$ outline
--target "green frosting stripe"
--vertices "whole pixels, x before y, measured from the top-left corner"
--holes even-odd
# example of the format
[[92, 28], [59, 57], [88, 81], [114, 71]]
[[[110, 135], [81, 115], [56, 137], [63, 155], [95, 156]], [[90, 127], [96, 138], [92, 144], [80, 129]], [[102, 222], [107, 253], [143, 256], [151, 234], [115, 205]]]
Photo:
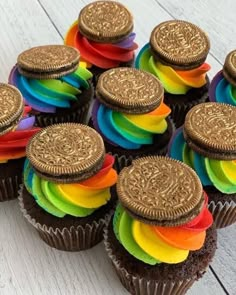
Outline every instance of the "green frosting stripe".
[[62, 218], [67, 214], [77, 217], [85, 217], [93, 213], [97, 209], [93, 208], [86, 208], [72, 204], [62, 196], [54, 183], [42, 179], [34, 173], [33, 169], [30, 163], [27, 158], [24, 165], [24, 183], [27, 190], [35, 199], [36, 203], [43, 209], [50, 214], [54, 216]]
[[205, 164], [206, 170], [210, 179], [216, 188], [220, 191], [227, 194], [231, 194], [236, 193], [236, 184], [233, 184], [226, 176], [223, 170], [221, 165], [221, 161], [207, 158], [205, 158]]
[[132, 234], [132, 218], [126, 212], [120, 204], [116, 207], [116, 211], [113, 220], [113, 226], [114, 232], [117, 238], [123, 246], [131, 255], [147, 264], [152, 265], [154, 265], [160, 262], [152, 257], [142, 250], [139, 246], [135, 241]]
[[41, 183], [42, 189], [44, 193], [47, 198], [53, 205], [67, 214], [77, 217], [84, 217], [89, 215], [95, 211], [95, 209], [84, 208], [79, 206], [74, 205], [64, 198], [60, 193], [56, 186], [51, 182], [49, 182], [45, 180], [41, 180]]
[[123, 113], [115, 112], [113, 110], [112, 114], [113, 120], [115, 124], [113, 124], [113, 126], [122, 136], [131, 141], [138, 144], [152, 144], [153, 140], [152, 135], [152, 133], [147, 132], [137, 127], [127, 120], [122, 114]]
[[41, 188], [41, 181], [39, 177], [34, 173], [33, 177], [32, 186], [32, 193], [38, 205], [44, 209], [44, 210], [50, 214], [61, 218], [65, 216], [65, 213], [57, 208], [48, 201], [43, 192]]

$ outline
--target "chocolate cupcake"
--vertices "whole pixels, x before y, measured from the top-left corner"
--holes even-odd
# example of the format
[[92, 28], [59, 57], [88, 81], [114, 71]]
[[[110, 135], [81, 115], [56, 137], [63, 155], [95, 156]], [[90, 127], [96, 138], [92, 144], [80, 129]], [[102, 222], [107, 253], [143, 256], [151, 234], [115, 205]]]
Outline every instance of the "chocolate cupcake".
[[96, 90], [96, 100], [92, 112], [92, 122], [89, 123], [102, 135], [104, 140], [106, 151], [112, 154], [115, 158], [115, 167], [118, 172], [125, 166], [129, 165], [133, 159], [143, 156], [157, 154], [166, 155], [168, 143], [173, 133], [173, 124], [171, 120], [167, 118], [170, 113], [170, 108], [163, 103], [163, 97], [164, 91], [162, 86], [158, 79], [153, 75], [143, 71], [124, 67], [109, 70], [103, 73], [99, 78]]
[[226, 57], [223, 69], [216, 74], [211, 83], [209, 90], [209, 97], [210, 101], [214, 102], [225, 103], [235, 106], [236, 106], [236, 90], [235, 92], [236, 86], [236, 50], [232, 50]]
[[213, 218], [207, 207], [207, 196], [204, 192], [199, 179], [194, 171], [186, 165], [170, 158], [152, 156], [138, 159], [133, 161], [132, 165], [123, 169], [119, 175], [116, 190], [120, 202], [116, 209], [113, 219], [109, 224], [104, 234], [106, 250], [124, 287], [132, 294], [173, 295], [185, 294], [195, 281], [202, 277], [214, 255], [216, 248], [216, 230], [212, 228]]
[[24, 108], [23, 99], [21, 93], [14, 87], [7, 84], [0, 83], [0, 103], [1, 107], [0, 122], [0, 202], [17, 198], [19, 187], [22, 182], [22, 173], [25, 154], [25, 147], [31, 136], [33, 136], [39, 129], [33, 127], [35, 119], [36, 118], [28, 116], [29, 108]]
[[113, 1], [95, 1], [87, 5], [80, 11], [78, 20], [70, 28], [65, 38], [65, 44], [75, 47], [80, 51], [83, 61], [85, 61], [87, 66], [94, 75], [94, 82], [96, 83], [100, 74], [106, 70], [117, 67], [124, 66], [132, 66], [134, 59], [134, 52], [138, 46], [134, 41], [135, 37], [135, 33], [133, 31], [133, 18], [130, 12], [121, 3]]
[[115, 200], [110, 193], [110, 188], [116, 183], [117, 177], [116, 171], [112, 167], [114, 160], [112, 156], [105, 154], [104, 145], [102, 139], [97, 132], [90, 127], [74, 123], [66, 123], [51, 126], [44, 129], [35, 136], [32, 139], [27, 147], [27, 158], [24, 168], [24, 185], [21, 190], [19, 196], [20, 206], [24, 216], [34, 227], [38, 232], [41, 238], [49, 245], [60, 250], [71, 251], [77, 251], [91, 248], [102, 240], [103, 228], [108, 219], [115, 204]]
[[181, 126], [187, 113], [193, 106], [206, 101], [208, 98], [209, 78], [205, 75], [209, 71], [210, 67], [205, 61], [210, 48], [210, 43], [208, 37], [200, 28], [189, 22], [177, 20], [173, 20], [164, 22], [155, 27], [152, 32], [149, 43], [142, 48], [137, 57], [135, 64], [136, 68], [142, 69], [152, 73], [158, 77], [164, 86], [165, 92], [165, 98], [164, 102], [172, 109], [171, 115], [177, 127]]
[[209, 210], [212, 212], [217, 229], [218, 228], [226, 227], [236, 222], [236, 107], [220, 103], [211, 103], [200, 104], [190, 110], [186, 117], [183, 128], [178, 129], [171, 140], [169, 148], [169, 155], [174, 158], [183, 161], [196, 171], [209, 197]]
[[79, 66], [79, 52], [75, 49], [71, 47], [62, 45], [48, 45], [44, 46], [35, 47], [25, 51], [18, 56], [17, 64], [12, 70], [9, 77], [9, 83], [17, 87], [22, 93], [26, 104], [32, 108], [31, 114], [35, 116], [37, 126], [43, 127], [57, 123], [72, 122], [77, 122], [84, 123], [87, 117], [88, 112], [91, 100], [94, 95], [94, 89], [90, 82], [92, 75], [88, 70]]

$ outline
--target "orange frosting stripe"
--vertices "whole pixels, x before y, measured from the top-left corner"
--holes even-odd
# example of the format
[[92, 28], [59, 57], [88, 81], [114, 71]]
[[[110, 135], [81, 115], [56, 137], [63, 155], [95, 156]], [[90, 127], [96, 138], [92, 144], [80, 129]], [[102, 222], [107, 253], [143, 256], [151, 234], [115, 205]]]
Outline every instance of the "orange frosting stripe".
[[205, 231], [197, 233], [194, 231], [185, 230], [180, 228], [172, 227], [163, 227], [153, 226], [152, 228], [157, 235], [166, 242], [170, 245], [177, 248], [185, 250], [198, 250], [203, 246], [205, 239], [206, 235]]
[[69, 46], [73, 46], [72, 47], [74, 46], [76, 34], [78, 30], [78, 21], [76, 21], [71, 27], [67, 33], [65, 37], [65, 39], [64, 43]]
[[0, 157], [0, 162], [5, 162], [9, 159], [16, 159], [20, 158], [25, 157], [25, 148], [15, 151], [9, 151], [1, 152]]
[[114, 169], [110, 169], [110, 170], [106, 175], [98, 176], [96, 175], [85, 181], [78, 184], [75, 185], [77, 185], [83, 189], [92, 190], [98, 190], [107, 188], [113, 186], [117, 181], [117, 177], [118, 177], [116, 172]]
[[184, 71], [180, 71], [176, 70], [176, 74], [179, 75], [186, 84], [193, 87], [202, 87], [206, 82], [206, 74], [210, 69], [211, 68], [209, 64], [205, 63], [199, 67], [195, 69]]
[[171, 109], [162, 101], [160, 105], [161, 106], [159, 106], [154, 110], [153, 111], [148, 113], [147, 115], [163, 116], [164, 117], [168, 116], [171, 112]]

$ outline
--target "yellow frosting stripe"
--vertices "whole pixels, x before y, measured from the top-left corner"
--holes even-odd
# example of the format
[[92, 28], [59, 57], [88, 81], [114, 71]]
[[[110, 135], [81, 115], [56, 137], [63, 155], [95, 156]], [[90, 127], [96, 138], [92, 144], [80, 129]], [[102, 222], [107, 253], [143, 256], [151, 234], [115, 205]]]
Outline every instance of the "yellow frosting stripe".
[[234, 184], [236, 184], [236, 161], [221, 161], [221, 165], [222, 169], [230, 182]]
[[170, 113], [171, 111], [169, 107], [163, 103], [161, 103], [161, 105], [153, 111], [149, 113], [145, 114], [140, 114], [136, 115], [130, 114], [123, 114], [123, 115], [127, 120], [135, 125], [141, 129], [153, 133], [163, 133], [166, 131], [167, 127], [167, 123], [165, 119]]
[[176, 248], [169, 245], [156, 235], [149, 225], [147, 225], [136, 220], [133, 220], [132, 229], [132, 233], [135, 240], [138, 245], [148, 254], [154, 258], [162, 262], [171, 264], [178, 263], [182, 262], [188, 257], [189, 251]]
[[58, 184], [52, 183], [54, 189], [58, 191], [63, 198], [65, 198], [65, 199], [73, 204], [86, 208], [97, 208], [102, 206], [105, 205], [110, 198], [111, 197], [109, 188], [95, 191], [93, 190], [85, 190], [80, 187], [80, 185], [76, 184]]
[[150, 67], [155, 74], [161, 81], [166, 91], [170, 93], [177, 94], [185, 94], [191, 87], [188, 86], [183, 83], [182, 79], [176, 75], [176, 72], [170, 67], [162, 65], [160, 62], [156, 63], [155, 62], [153, 58], [154, 57], [150, 57], [149, 64]]

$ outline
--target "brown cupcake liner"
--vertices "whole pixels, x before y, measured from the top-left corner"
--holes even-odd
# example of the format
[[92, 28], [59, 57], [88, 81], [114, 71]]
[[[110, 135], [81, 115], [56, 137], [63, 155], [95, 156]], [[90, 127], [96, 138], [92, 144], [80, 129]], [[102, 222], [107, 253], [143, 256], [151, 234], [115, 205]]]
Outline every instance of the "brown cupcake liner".
[[103, 238], [103, 232], [104, 228], [108, 223], [113, 213], [113, 209], [102, 218], [100, 218], [98, 222], [94, 221], [89, 224], [76, 226], [71, 226], [70, 228], [64, 227], [63, 229], [55, 228], [48, 226], [44, 224], [40, 224], [36, 219], [31, 217], [26, 210], [24, 206], [23, 194], [23, 186], [22, 184], [18, 193], [18, 198], [21, 211], [23, 215], [27, 220], [38, 232], [42, 240], [50, 246], [59, 250], [68, 251], [78, 251], [85, 250], [91, 248], [101, 242]]
[[174, 103], [168, 103], [168, 99], [164, 102], [171, 108], [171, 113], [170, 115], [173, 120], [176, 127], [177, 128], [178, 128], [184, 124], [185, 118], [188, 111], [196, 105], [206, 102], [208, 99], [208, 93], [204, 93], [206, 94], [204, 95], [199, 99], [183, 103], [179, 102], [181, 103], [172, 104]]
[[135, 276], [131, 274], [123, 267], [121, 265], [115, 254], [113, 254], [111, 245], [108, 241], [108, 231], [106, 228], [104, 231], [104, 239], [105, 249], [108, 255], [111, 260], [117, 274], [120, 280], [123, 285], [131, 294], [140, 295], [181, 295], [186, 293], [187, 291], [193, 284], [197, 279], [197, 277], [189, 278], [184, 280], [173, 282], [175, 281], [161, 281], [148, 279], [144, 277]]
[[223, 228], [231, 225], [236, 222], [236, 204], [234, 201], [226, 202], [223, 203], [218, 201], [218, 202], [211, 201], [208, 206], [209, 210], [212, 214], [213, 216], [215, 225], [217, 229]]
[[8, 177], [4, 179], [0, 179], [0, 202], [9, 201], [17, 198], [18, 196], [18, 191], [22, 182], [22, 175], [21, 173], [10, 177]]
[[131, 165], [132, 161], [138, 158], [151, 155], [158, 155], [165, 156], [167, 153], [168, 146], [164, 146], [164, 147], [155, 152], [151, 153], [150, 152], [146, 154], [144, 153], [137, 156], [138, 155], [132, 156], [134, 155], [120, 155], [116, 153], [108, 152], [110, 154], [115, 158], [115, 161], [113, 166], [115, 170], [119, 173], [123, 168], [128, 166]]
[[36, 120], [36, 124], [35, 125], [43, 128], [54, 124], [61, 123], [73, 122], [80, 123], [86, 123], [86, 121], [88, 114], [90, 106], [90, 100], [89, 102], [75, 110], [71, 110], [71, 113], [60, 114], [56, 115], [57, 114], [52, 114], [50, 115], [41, 113], [37, 115], [35, 115]]

